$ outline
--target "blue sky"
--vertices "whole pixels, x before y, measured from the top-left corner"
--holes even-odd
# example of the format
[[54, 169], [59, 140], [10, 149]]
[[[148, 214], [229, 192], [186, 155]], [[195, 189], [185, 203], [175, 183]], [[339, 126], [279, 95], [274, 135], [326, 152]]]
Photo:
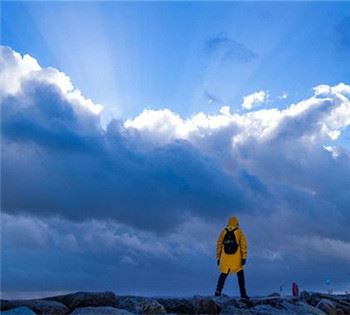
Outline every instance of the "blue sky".
[[[77, 290], [113, 290], [118, 294], [171, 295], [212, 294], [218, 274], [215, 255], [216, 238], [230, 215], [237, 214], [248, 239], [247, 287], [250, 295], [270, 293], [296, 280], [302, 289], [326, 290], [326, 280], [330, 280], [333, 290], [349, 290], [350, 236], [348, 232], [350, 193], [350, 3], [346, 2], [172, 2], [6, 2], [1, 3], [2, 13], [0, 59], [0, 93], [2, 136], [1, 168], [2, 186], [2, 293], [4, 297], [37, 296]], [[225, 292], [237, 296], [236, 279], [230, 279]]]
[[[243, 96], [262, 89], [269, 91], [275, 107], [283, 103], [276, 98], [286, 92], [293, 102], [309, 94], [312, 87], [322, 83], [335, 84], [349, 76], [350, 62], [348, 50], [349, 40], [347, 32], [350, 4], [345, 2], [329, 3], [264, 3], [250, 2], [246, 3], [182, 2], [169, 3], [157, 2], [152, 3], [82, 2], [71, 3], [67, 2], [3, 2], [2, 42], [21, 53], [28, 53], [36, 57], [42, 66], [54, 66], [70, 76], [76, 87], [96, 102], [104, 104], [109, 115], [125, 118], [138, 114], [146, 107], [155, 108], [168, 107], [185, 116], [201, 111], [214, 112], [225, 103], [238, 111]], [[221, 101], [208, 105], [208, 93]], [[221, 39], [221, 43], [210, 45], [214, 38]]]

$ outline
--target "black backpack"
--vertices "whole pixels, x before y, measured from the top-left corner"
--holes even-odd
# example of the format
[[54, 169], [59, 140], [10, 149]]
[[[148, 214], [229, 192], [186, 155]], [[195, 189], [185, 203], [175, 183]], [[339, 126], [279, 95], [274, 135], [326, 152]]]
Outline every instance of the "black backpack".
[[230, 230], [226, 228], [226, 233], [223, 240], [224, 250], [225, 253], [231, 255], [235, 254], [238, 249], [238, 244], [234, 232], [239, 228], [236, 228], [232, 230]]

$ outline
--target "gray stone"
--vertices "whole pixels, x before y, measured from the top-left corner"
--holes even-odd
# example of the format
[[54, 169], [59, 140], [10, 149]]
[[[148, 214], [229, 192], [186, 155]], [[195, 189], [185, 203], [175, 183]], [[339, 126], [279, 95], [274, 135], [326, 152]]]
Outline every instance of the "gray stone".
[[166, 314], [166, 310], [165, 307], [156, 300], [151, 298], [138, 297], [134, 296], [119, 296], [116, 300], [116, 302], [115, 307], [128, 310], [129, 311], [138, 314]]
[[268, 297], [281, 297], [281, 294], [276, 292], [274, 292], [270, 294], [269, 293]]
[[245, 303], [247, 302], [242, 302], [242, 300], [238, 298], [234, 298], [226, 296], [227, 295], [223, 295], [219, 297], [215, 297], [211, 298], [213, 299], [220, 309], [219, 315], [220, 314], [228, 314], [247, 315], [251, 315], [252, 313], [248, 308], [250, 304], [253, 304], [251, 302]]
[[166, 310], [167, 313], [182, 314], [195, 314], [195, 307], [191, 301], [190, 299], [180, 298], [161, 298], [163, 299], [158, 299], [158, 302], [163, 305]]
[[328, 315], [337, 315], [337, 311], [336, 306], [334, 302], [328, 299], [323, 298], [317, 303], [316, 307], [321, 310]]
[[325, 313], [318, 309], [310, 305], [303, 301], [289, 298], [284, 299], [265, 299], [267, 300], [261, 299], [253, 301], [252, 300], [252, 304], [256, 304], [252, 307], [248, 308], [251, 314], [258, 315], [296, 315], [300, 314], [317, 315], [325, 315]]
[[17, 307], [6, 311], [2, 311], [1, 314], [4, 315], [36, 315], [30, 308], [26, 307]]
[[310, 297], [309, 304], [313, 306], [316, 306], [318, 303], [322, 298], [320, 294], [318, 293], [312, 293]]
[[299, 298], [283, 297], [276, 295], [265, 297], [256, 297], [246, 301], [224, 295], [219, 297], [207, 296], [195, 296], [191, 298], [151, 298], [132, 296], [121, 296], [117, 297], [111, 292], [104, 292], [96, 293], [82, 292], [33, 300], [1, 300], [1, 309], [4, 314], [13, 315], [53, 314], [62, 315], [70, 312], [74, 315], [120, 315], [143, 314], [225, 314], [245, 315], [297, 315], [301, 314], [316, 315], [341, 315], [350, 314], [350, 295], [333, 295], [322, 293], [312, 293], [303, 291]]
[[285, 311], [290, 312], [285, 314], [293, 314], [297, 315], [299, 314], [318, 315], [325, 315], [325, 313], [321, 310], [302, 301], [298, 300], [291, 299], [283, 302], [282, 305], [283, 306]]
[[115, 306], [116, 301], [116, 297], [114, 293], [106, 291], [108, 292], [80, 292], [69, 294], [45, 298], [45, 300], [54, 301], [60, 302], [67, 306], [71, 310], [79, 307], [98, 306]]
[[239, 308], [235, 306], [231, 305], [225, 305], [221, 310], [219, 314], [222, 315], [233, 315], [231, 314], [238, 315], [251, 315], [255, 314], [249, 309], [245, 308]]
[[106, 306], [103, 306], [99, 307], [87, 307], [77, 308], [70, 314], [75, 315], [132, 315], [135, 313], [132, 313], [124, 309], [121, 309], [113, 307]]
[[38, 314], [53, 315], [58, 315], [67, 314], [69, 311], [67, 307], [63, 304], [59, 302], [53, 301], [49, 301], [41, 299], [31, 300], [1, 300], [1, 311], [9, 310], [23, 306], [28, 308]]
[[273, 306], [266, 304], [259, 304], [250, 309], [251, 313], [251, 314], [258, 315], [271, 315], [286, 314], [280, 309], [274, 308]]
[[196, 315], [197, 314], [219, 314], [221, 309], [221, 307], [217, 304], [216, 303], [214, 299], [206, 297], [202, 297], [198, 296], [193, 298], [192, 302], [194, 306]]
[[302, 291], [299, 296], [300, 296], [300, 299], [305, 301], [306, 302], [310, 304], [311, 297], [311, 293], [310, 293], [306, 291]]

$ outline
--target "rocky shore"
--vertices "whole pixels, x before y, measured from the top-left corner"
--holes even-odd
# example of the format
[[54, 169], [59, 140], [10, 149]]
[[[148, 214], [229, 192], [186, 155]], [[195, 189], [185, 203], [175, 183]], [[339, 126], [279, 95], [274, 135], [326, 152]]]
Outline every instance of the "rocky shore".
[[196, 296], [189, 298], [154, 298], [134, 296], [120, 296], [116, 295], [112, 292], [80, 292], [64, 295], [43, 298], [39, 299], [21, 300], [1, 300], [1, 314], [8, 315], [25, 315], [46, 314], [59, 315], [63, 314], [82, 315], [120, 315], [143, 314], [226, 314], [249, 315], [307, 314], [320, 315], [331, 315], [350, 314], [350, 295], [333, 295], [303, 291], [299, 298], [285, 297], [281, 297], [277, 294], [266, 297], [255, 297], [245, 302], [233, 297], [223, 296], [219, 297], [205, 296]]

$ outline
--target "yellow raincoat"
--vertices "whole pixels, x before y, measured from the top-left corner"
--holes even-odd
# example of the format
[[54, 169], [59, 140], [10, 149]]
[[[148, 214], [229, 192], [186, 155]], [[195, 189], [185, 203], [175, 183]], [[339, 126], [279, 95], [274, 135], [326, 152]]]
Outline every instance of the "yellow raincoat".
[[[239, 246], [235, 254], [226, 254], [224, 251], [223, 241], [226, 233], [225, 229], [222, 230], [219, 236], [217, 243], [217, 250], [216, 254], [217, 258], [220, 262], [219, 266], [220, 272], [225, 273], [237, 273], [243, 269], [242, 260], [247, 258], [247, 244], [246, 239], [244, 234], [240, 228], [239, 228], [234, 231], [237, 242]], [[227, 229], [230, 230], [237, 228], [239, 223], [237, 218], [234, 216], [228, 220]]]

